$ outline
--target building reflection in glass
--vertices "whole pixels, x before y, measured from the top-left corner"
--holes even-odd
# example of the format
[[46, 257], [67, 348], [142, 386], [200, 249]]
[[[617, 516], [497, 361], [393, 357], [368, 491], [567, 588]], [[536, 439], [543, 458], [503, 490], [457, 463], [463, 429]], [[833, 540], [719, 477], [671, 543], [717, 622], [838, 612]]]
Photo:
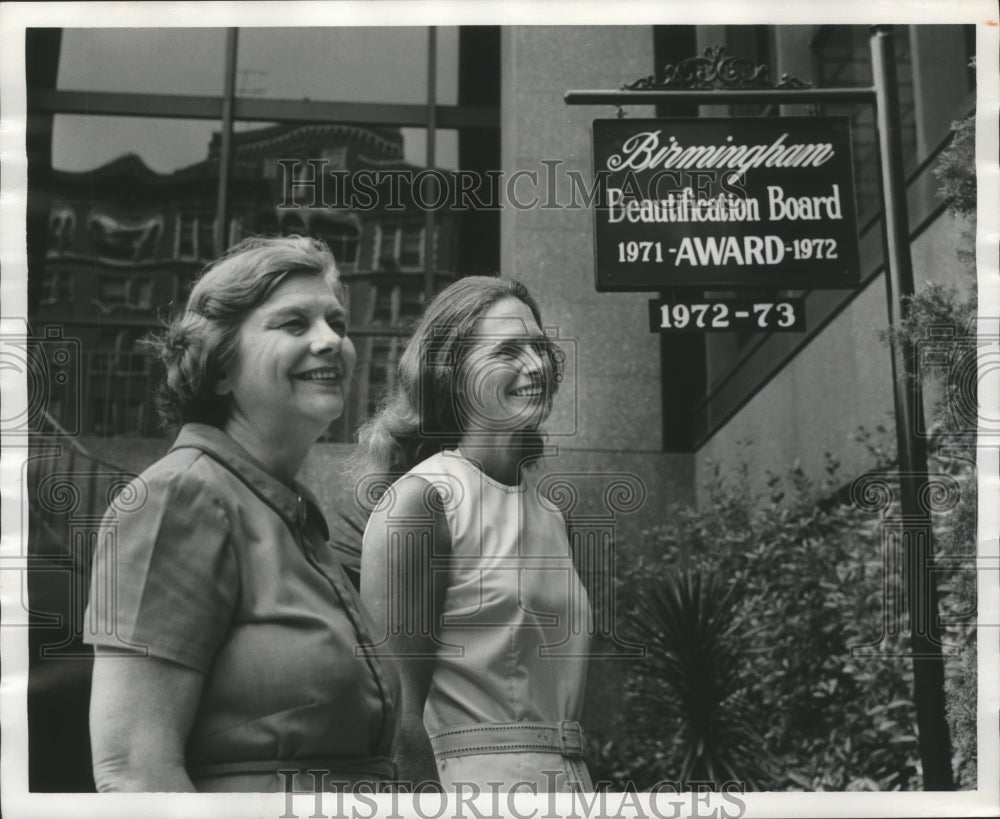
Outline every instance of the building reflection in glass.
[[[216, 245], [220, 137], [214, 133], [201, 161], [165, 173], [151, 169], [138, 154], [126, 153], [90, 171], [53, 170], [48, 188], [49, 215], [45, 263], [34, 322], [41, 325], [60, 324], [66, 334], [81, 339], [85, 401], [81, 428], [84, 435], [159, 435], [151, 394], [161, 375], [136, 343], [183, 301], [199, 269], [225, 249]], [[328, 440], [349, 441], [356, 425], [370, 414], [400, 352], [405, 328], [422, 311], [428, 253], [436, 290], [453, 277], [455, 222], [443, 211], [436, 216], [430, 240], [424, 211], [415, 206], [404, 172], [420, 170], [405, 160], [401, 129], [327, 123], [311, 125], [263, 125], [233, 133], [233, 166], [230, 174], [228, 223], [223, 234], [225, 247], [248, 235], [307, 234], [323, 239], [333, 251], [348, 287], [351, 329], [360, 357], [348, 411], [330, 428]], [[396, 193], [383, 186], [359, 206], [351, 201], [349, 179], [359, 171], [397, 173]]]

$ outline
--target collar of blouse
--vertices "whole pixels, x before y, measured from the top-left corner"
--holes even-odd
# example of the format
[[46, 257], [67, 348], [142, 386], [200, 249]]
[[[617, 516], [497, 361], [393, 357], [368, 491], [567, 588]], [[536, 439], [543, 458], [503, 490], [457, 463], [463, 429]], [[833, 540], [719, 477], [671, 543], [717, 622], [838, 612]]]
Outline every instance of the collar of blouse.
[[206, 424], [190, 423], [183, 426], [170, 450], [186, 447], [194, 448], [204, 452], [235, 474], [259, 497], [272, 508], [292, 527], [304, 525], [312, 508], [313, 518], [317, 521], [324, 539], [328, 539], [329, 532], [319, 504], [315, 497], [308, 489], [297, 482], [292, 486], [287, 485], [263, 469], [257, 461], [221, 429]]

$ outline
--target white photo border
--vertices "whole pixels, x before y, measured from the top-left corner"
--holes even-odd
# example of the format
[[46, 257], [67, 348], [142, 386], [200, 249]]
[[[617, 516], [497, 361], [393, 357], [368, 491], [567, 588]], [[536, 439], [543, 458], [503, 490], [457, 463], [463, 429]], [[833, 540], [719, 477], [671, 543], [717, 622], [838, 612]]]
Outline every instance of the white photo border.
[[[0, 4], [0, 52], [2, 59], [0, 169], [0, 300], [4, 332], [27, 319], [25, 111], [25, 29], [34, 26], [83, 27], [321, 26], [392, 25], [513, 25], [606, 24], [613, 13], [619, 24], [701, 24], [717, 22], [754, 24], [851, 23], [961, 23], [977, 25], [977, 70], [978, 278], [981, 332], [997, 335], [1000, 310], [1000, 263], [998, 257], [1000, 182], [998, 126], [1000, 92], [998, 8], [994, 2], [931, 3], [914, 0], [838, 0], [820, 5], [772, 0], [755, 0], [751, 3], [702, 0], [697, 3], [630, 2], [433, 2], [393, 0], [345, 2], [142, 2], [10, 3]], [[249, 816], [288, 817], [285, 794], [201, 795], [49, 794], [28, 792], [27, 732], [27, 615], [19, 603], [23, 574], [18, 565], [21, 533], [17, 522], [27, 517], [27, 496], [20, 483], [26, 451], [25, 443], [5, 438], [2, 444], [2, 544], [0, 548], [0, 653], [2, 657], [0, 774], [3, 816], [19, 817]], [[1000, 812], [999, 628], [983, 630], [979, 642], [979, 789], [944, 793], [747, 793], [745, 816], [987, 816]], [[979, 551], [979, 616], [986, 623], [1000, 623], [1000, 549], [998, 545], [1000, 449], [996, 445], [979, 447]], [[415, 804], [385, 796], [338, 803], [346, 816], [381, 816], [396, 806], [406, 815], [435, 815], [437, 802], [432, 795]], [[573, 807], [564, 794], [553, 801], [520, 797], [506, 806], [527, 816], [568, 813]], [[0, 373], [6, 417], [27, 404], [25, 379], [4, 370]], [[981, 406], [1000, 408], [1000, 373], [988, 372], [979, 384]], [[647, 795], [623, 804], [622, 815], [658, 815], [651, 811]], [[709, 815], [712, 809], [730, 807], [716, 799], [712, 804], [687, 802], [679, 815]], [[317, 806], [312, 796], [296, 796], [292, 804], [295, 816], [311, 816]], [[660, 796], [659, 815], [671, 816], [670, 794]], [[443, 816], [476, 815], [458, 805], [450, 804]], [[326, 815], [337, 815], [338, 804], [331, 795], [324, 804]], [[489, 799], [475, 802], [489, 816]]]

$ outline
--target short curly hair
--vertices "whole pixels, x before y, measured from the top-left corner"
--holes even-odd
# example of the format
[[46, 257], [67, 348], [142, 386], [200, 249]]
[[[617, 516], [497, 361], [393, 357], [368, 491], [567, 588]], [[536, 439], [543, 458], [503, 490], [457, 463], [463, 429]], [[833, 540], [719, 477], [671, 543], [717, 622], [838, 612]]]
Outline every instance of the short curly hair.
[[166, 325], [163, 331], [144, 340], [146, 349], [165, 365], [166, 375], [156, 394], [156, 404], [163, 428], [174, 431], [185, 423], [196, 422], [222, 427], [229, 415], [229, 400], [217, 395], [214, 388], [235, 356], [240, 328], [250, 312], [265, 301], [286, 276], [293, 273], [304, 273], [323, 278], [343, 303], [345, 295], [333, 255], [321, 240], [292, 234], [284, 237], [250, 237], [238, 243], [204, 269], [193, 286], [185, 308]]

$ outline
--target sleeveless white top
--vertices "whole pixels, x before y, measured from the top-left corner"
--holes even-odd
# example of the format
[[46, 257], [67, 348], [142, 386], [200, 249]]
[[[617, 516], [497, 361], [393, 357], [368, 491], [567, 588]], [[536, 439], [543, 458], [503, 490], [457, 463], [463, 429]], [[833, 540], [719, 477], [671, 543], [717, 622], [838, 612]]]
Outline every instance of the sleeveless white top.
[[448, 582], [435, 669], [424, 713], [425, 727], [429, 733], [454, 726], [498, 722], [554, 722], [579, 719], [585, 690], [591, 614], [587, 595], [573, 565], [563, 517], [556, 507], [538, 494], [537, 485], [526, 479], [517, 487], [495, 482], [456, 450], [437, 453], [410, 470], [438, 488], [452, 542], [447, 566]]

